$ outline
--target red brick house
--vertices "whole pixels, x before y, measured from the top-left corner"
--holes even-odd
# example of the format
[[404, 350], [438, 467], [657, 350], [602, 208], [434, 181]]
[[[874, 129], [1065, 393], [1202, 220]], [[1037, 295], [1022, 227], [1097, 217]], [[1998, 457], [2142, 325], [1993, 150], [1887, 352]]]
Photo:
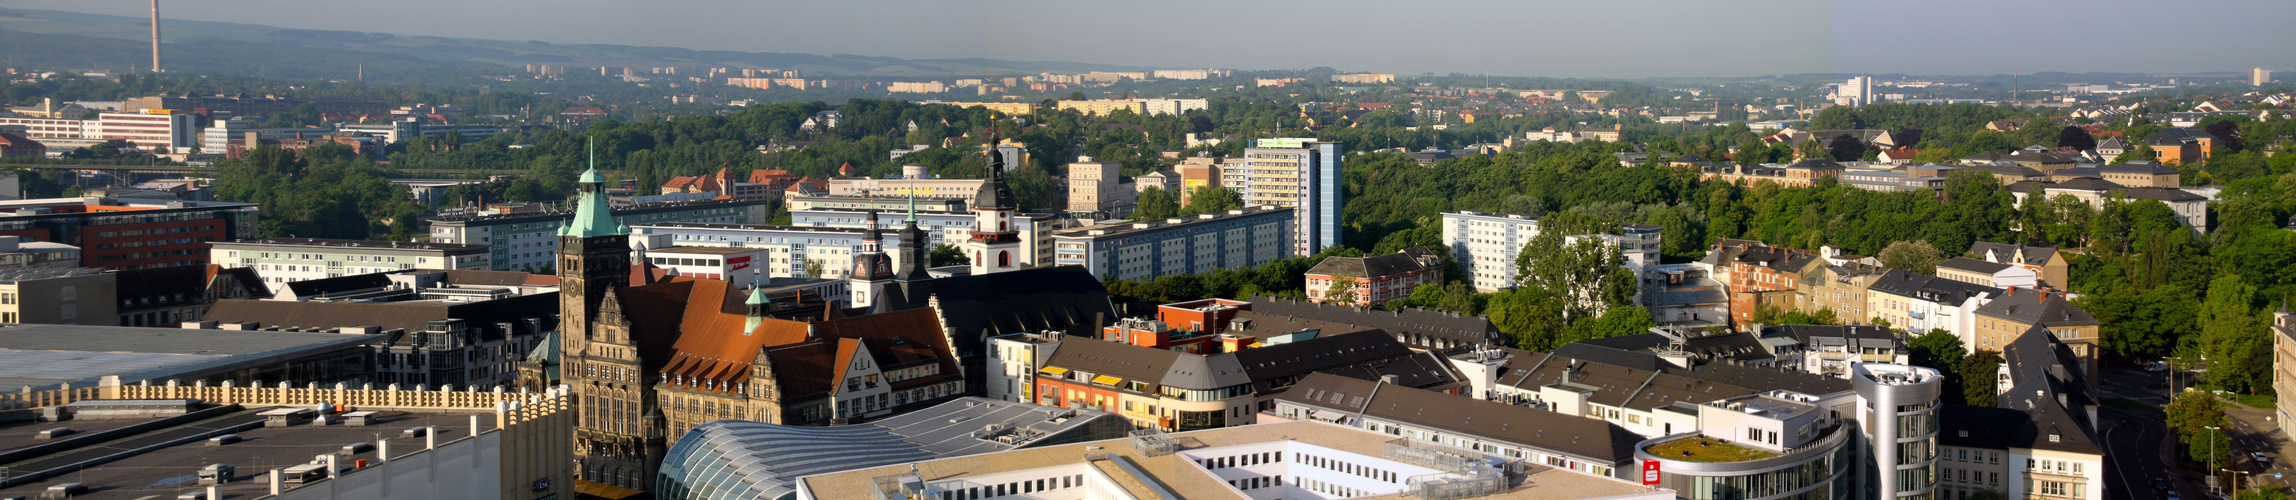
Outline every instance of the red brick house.
[[1328, 257], [1306, 272], [1306, 292], [1311, 301], [1323, 303], [1333, 300], [1328, 293], [1338, 279], [1344, 277], [1355, 282], [1353, 304], [1359, 306], [1382, 304], [1407, 298], [1413, 289], [1421, 285], [1441, 283], [1442, 267], [1440, 257], [1423, 247], [1413, 247], [1391, 254], [1362, 257]]

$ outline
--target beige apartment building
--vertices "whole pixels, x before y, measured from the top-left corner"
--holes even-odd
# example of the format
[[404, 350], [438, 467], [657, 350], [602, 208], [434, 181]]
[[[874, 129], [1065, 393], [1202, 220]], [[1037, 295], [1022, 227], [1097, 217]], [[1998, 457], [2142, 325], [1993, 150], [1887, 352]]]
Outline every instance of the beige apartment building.
[[1130, 215], [1130, 204], [1120, 188], [1119, 164], [1115, 162], [1094, 161], [1089, 157], [1083, 157], [1078, 162], [1067, 165], [1068, 187], [1068, 200], [1067, 211], [1071, 213], [1086, 213], [1099, 212], [1111, 219]]
[[113, 299], [117, 294], [117, 275], [92, 268], [18, 267], [0, 271], [0, 324], [78, 324], [112, 326], [118, 323], [117, 305]]

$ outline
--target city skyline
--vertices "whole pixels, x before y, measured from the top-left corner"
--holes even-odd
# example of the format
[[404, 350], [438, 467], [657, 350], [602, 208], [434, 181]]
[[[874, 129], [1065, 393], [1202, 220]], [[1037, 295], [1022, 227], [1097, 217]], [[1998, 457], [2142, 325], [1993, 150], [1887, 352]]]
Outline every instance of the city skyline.
[[[2289, 46], [2296, 36], [2270, 27], [2268, 20], [2296, 15], [2296, 4], [2255, 0], [2202, 0], [2192, 11], [2237, 11], [2257, 14], [2216, 20], [2209, 37], [2166, 37], [2109, 49], [2069, 26], [2114, 26], [2143, 4], [2119, 0], [2069, 13], [2047, 4], [1943, 0], [1925, 5], [1925, 12], [1966, 13], [1948, 23], [1850, 2], [1800, 2], [1752, 7], [1700, 2], [1654, 2], [1650, 5], [1531, 5], [1497, 2], [1464, 2], [1427, 14], [1426, 24], [1391, 28], [1360, 23], [1394, 7], [1367, 2], [1313, 3], [1278, 1], [1233, 5], [1189, 0], [1164, 4], [1159, 10], [1190, 21], [1161, 26], [1128, 18], [1164, 17], [1121, 7], [1020, 1], [940, 3], [891, 0], [766, 6], [713, 0], [666, 7], [597, 0], [554, 2], [515, 0], [478, 5], [412, 0], [406, 8], [379, 11], [271, 0], [237, 1], [183, 0], [162, 3], [165, 19], [265, 24], [282, 27], [485, 39], [678, 47], [699, 50], [865, 55], [914, 59], [992, 59], [1010, 61], [1057, 61], [1160, 68], [1295, 69], [1326, 66], [1349, 72], [1469, 74], [1590, 78], [1739, 77], [1803, 73], [1965, 75], [2049, 72], [2211, 73], [2296, 68], [2296, 54], [2226, 50], [2239, 47]], [[0, 0], [0, 8], [54, 9], [129, 17], [148, 16], [148, 0], [92, 0], [65, 5]], [[1515, 26], [1438, 28], [1451, 20], [1522, 20]], [[1105, 23], [1139, 27], [1116, 30], [1077, 29]], [[1237, 29], [1241, 19], [1286, 20]], [[2030, 20], [2043, 18], [2053, 27], [2036, 33]], [[828, 22], [784, 23], [776, 19], [816, 19]]]

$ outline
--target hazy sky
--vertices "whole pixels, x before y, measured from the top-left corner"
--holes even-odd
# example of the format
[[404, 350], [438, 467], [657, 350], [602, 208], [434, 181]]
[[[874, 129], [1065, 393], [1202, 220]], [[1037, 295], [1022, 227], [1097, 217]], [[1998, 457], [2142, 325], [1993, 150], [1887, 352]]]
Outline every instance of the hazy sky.
[[[395, 0], [384, 2], [289, 0], [165, 0], [162, 17], [304, 28], [496, 39], [921, 58], [978, 58], [1091, 62], [1134, 66], [1276, 69], [1328, 66], [1343, 70], [1416, 74], [1420, 72], [1572, 77], [1729, 76], [1811, 72], [1950, 74], [2116, 71], [2153, 73], [2296, 68], [2296, 0], [2096, 0], [2085, 2], [2016, 0], [1822, 1], [1800, 0], [1433, 0], [1380, 2], [1357, 0], [960, 1], [922, 0]], [[0, 7], [38, 8], [136, 16], [148, 15], [147, 0], [0, 0]]]

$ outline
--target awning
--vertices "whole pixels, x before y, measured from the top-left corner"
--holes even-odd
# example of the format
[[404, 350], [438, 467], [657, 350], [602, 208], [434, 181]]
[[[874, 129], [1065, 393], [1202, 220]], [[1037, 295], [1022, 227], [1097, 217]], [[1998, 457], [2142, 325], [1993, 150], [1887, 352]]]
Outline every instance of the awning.
[[1114, 386], [1122, 382], [1122, 379], [1113, 376], [1101, 375], [1093, 378], [1092, 382], [1105, 385]]
[[1070, 370], [1060, 367], [1044, 367], [1039, 370], [1044, 373], [1058, 375], [1067, 373]]

